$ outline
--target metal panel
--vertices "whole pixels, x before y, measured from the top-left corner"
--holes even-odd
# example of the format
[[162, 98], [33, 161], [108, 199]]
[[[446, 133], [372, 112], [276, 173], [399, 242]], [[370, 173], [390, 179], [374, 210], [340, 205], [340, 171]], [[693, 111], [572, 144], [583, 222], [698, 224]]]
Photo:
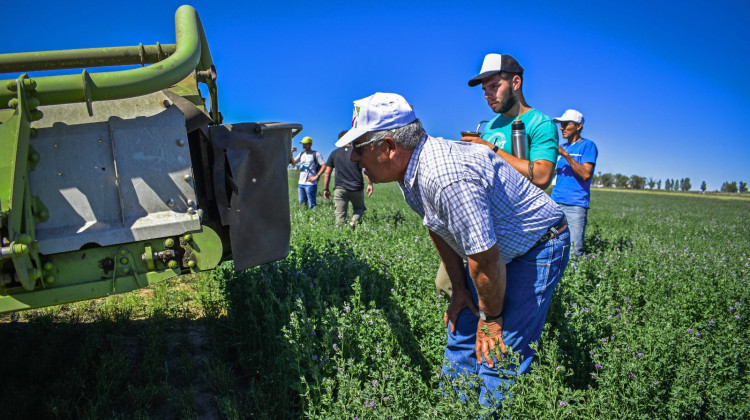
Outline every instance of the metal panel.
[[177, 107], [164, 107], [165, 94], [160, 92], [134, 98], [94, 103], [94, 117], [88, 116], [82, 104], [80, 108], [62, 105], [40, 107], [45, 117], [34, 124], [39, 135], [31, 139], [31, 145], [42, 156], [36, 169], [30, 173], [31, 190], [49, 209], [50, 219], [36, 226], [41, 253], [47, 254], [76, 250], [87, 244], [110, 245], [180, 234], [200, 228], [199, 213], [195, 211], [195, 194], [191, 181], [192, 169], [183, 115]]

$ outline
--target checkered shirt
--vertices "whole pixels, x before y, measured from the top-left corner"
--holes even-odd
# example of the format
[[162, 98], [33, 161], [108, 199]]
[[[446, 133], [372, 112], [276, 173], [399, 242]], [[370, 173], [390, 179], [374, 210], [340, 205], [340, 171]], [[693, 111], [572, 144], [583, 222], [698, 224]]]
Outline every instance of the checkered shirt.
[[497, 243], [506, 264], [516, 257], [525, 254], [563, 215], [562, 210], [543, 191], [532, 184], [511, 166], [485, 146], [438, 139], [426, 135], [412, 153], [403, 181], [399, 183], [405, 199], [412, 209], [423, 218], [423, 225], [443, 238], [459, 256], [463, 257], [485, 251]]

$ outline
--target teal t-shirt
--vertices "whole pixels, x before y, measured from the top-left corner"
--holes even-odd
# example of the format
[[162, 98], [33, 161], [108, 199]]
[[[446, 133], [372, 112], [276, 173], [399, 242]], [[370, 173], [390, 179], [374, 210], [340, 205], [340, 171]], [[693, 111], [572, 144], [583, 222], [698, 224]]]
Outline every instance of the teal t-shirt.
[[[528, 143], [529, 161], [546, 160], [555, 163], [557, 159], [559, 138], [557, 127], [549, 117], [533, 108], [520, 116], [520, 120], [524, 122]], [[497, 146], [508, 153], [512, 153], [511, 130], [511, 124], [518, 117], [506, 118], [499, 114], [487, 124], [481, 138]]]

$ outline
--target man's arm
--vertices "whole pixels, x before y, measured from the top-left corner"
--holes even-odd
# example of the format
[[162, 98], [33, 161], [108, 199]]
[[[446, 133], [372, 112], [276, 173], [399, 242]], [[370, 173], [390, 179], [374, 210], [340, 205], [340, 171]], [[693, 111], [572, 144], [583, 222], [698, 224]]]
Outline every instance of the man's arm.
[[292, 147], [291, 150], [291, 157], [290, 164], [292, 165], [296, 165], [299, 161], [299, 154], [297, 159], [296, 160], [293, 153], [297, 150], [295, 147]]
[[[502, 315], [503, 311], [506, 285], [506, 268], [497, 243], [488, 250], [468, 256], [469, 272], [474, 282], [478, 297], [479, 310], [492, 317]], [[507, 351], [502, 337], [503, 323], [503, 317], [490, 321], [483, 321], [480, 317], [477, 328], [476, 350], [477, 363], [481, 363], [483, 356], [490, 368], [494, 367], [494, 362], [491, 353], [497, 346], [503, 354]], [[485, 328], [490, 332], [484, 332]]]
[[331, 167], [326, 165], [325, 171], [324, 182], [324, 190], [323, 195], [326, 200], [330, 200], [330, 194], [329, 187], [330, 175], [332, 171]]
[[[521, 159], [499, 148], [495, 153], [498, 155], [534, 184], [541, 189], [546, 189], [551, 183], [555, 169], [555, 164], [547, 160], [537, 160], [532, 162], [528, 160]], [[472, 136], [463, 136], [461, 141], [484, 145], [490, 148], [494, 148], [494, 145], [478, 137]]]
[[365, 181], [366, 179], [367, 184], [366, 188], [367, 196], [369, 197], [372, 195], [373, 191], [373, 185], [370, 180], [368, 176], [365, 174], [363, 174]]
[[451, 282], [452, 290], [451, 300], [448, 308], [444, 315], [444, 322], [447, 327], [449, 320], [451, 327], [451, 332], [455, 332], [455, 325], [458, 315], [465, 307], [469, 307], [475, 315], [479, 315], [477, 309], [474, 303], [470, 292], [466, 285], [465, 272], [463, 268], [463, 260], [440, 236], [432, 231], [429, 231], [430, 236], [442, 261]]
[[576, 161], [571, 155], [560, 146], [559, 147], [559, 152], [566, 160], [571, 167], [577, 177], [584, 181], [588, 181], [588, 179], [592, 176], [594, 168], [594, 164], [590, 163], [585, 163], [581, 164]]

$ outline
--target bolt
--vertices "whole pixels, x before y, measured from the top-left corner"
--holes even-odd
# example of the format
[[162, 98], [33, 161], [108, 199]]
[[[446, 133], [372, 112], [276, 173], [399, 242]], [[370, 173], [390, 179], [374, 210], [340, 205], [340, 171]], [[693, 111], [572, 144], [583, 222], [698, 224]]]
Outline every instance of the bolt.
[[123, 267], [121, 271], [124, 274], [129, 274], [131, 271], [129, 267]]
[[123, 257], [120, 259], [120, 263], [123, 265], [127, 265], [129, 262], [129, 261], [127, 257]]
[[192, 176], [189, 174], [185, 174], [187, 175], [183, 175], [185, 176], [183, 177], [186, 182], [191, 182], [192, 180]]
[[174, 240], [171, 238], [167, 238], [164, 242], [164, 246], [167, 248], [172, 248], [174, 245]]
[[19, 102], [17, 98], [11, 98], [8, 103], [8, 107], [12, 109], [16, 109], [18, 106], [18, 104]]
[[126, 248], [122, 248], [119, 250], [119, 254], [123, 256], [127, 255], [128, 254], [128, 250]]
[[171, 105], [170, 101], [166, 99], [165, 98], [162, 102], [162, 106], [165, 108], [169, 108]]
[[194, 214], [198, 211], [193, 207], [188, 207], [187, 212], [187, 213], [192, 214]]
[[190, 234], [185, 234], [183, 238], [186, 242], [188, 242], [192, 240], [192, 235]]
[[46, 271], [51, 271], [54, 267], [53, 263], [48, 261], [43, 264], [43, 269]]
[[174, 207], [175, 205], [175, 204], [174, 200], [170, 198], [166, 203], [168, 207]]
[[170, 260], [168, 263], [168, 267], [171, 269], [176, 269], [178, 267], [178, 263], [174, 260]]
[[195, 207], [196, 205], [195, 201], [191, 199], [188, 199], [187, 201], [187, 205], [190, 207]]
[[40, 158], [40, 154], [37, 152], [31, 152], [29, 155], [29, 160], [32, 162], [39, 162]]
[[48, 212], [45, 210], [40, 210], [38, 214], [38, 218], [42, 219], [46, 219], [48, 216]]
[[182, 139], [178, 139], [177, 138], [176, 143], [179, 147], [183, 147], [185, 145], [185, 141]]
[[56, 278], [54, 276], [50, 275], [50, 276], [45, 277], [44, 281], [49, 284], [55, 282]]
[[192, 269], [193, 267], [194, 269], [196, 265], [195, 261], [191, 260], [189, 260], [188, 263], [188, 267]]

